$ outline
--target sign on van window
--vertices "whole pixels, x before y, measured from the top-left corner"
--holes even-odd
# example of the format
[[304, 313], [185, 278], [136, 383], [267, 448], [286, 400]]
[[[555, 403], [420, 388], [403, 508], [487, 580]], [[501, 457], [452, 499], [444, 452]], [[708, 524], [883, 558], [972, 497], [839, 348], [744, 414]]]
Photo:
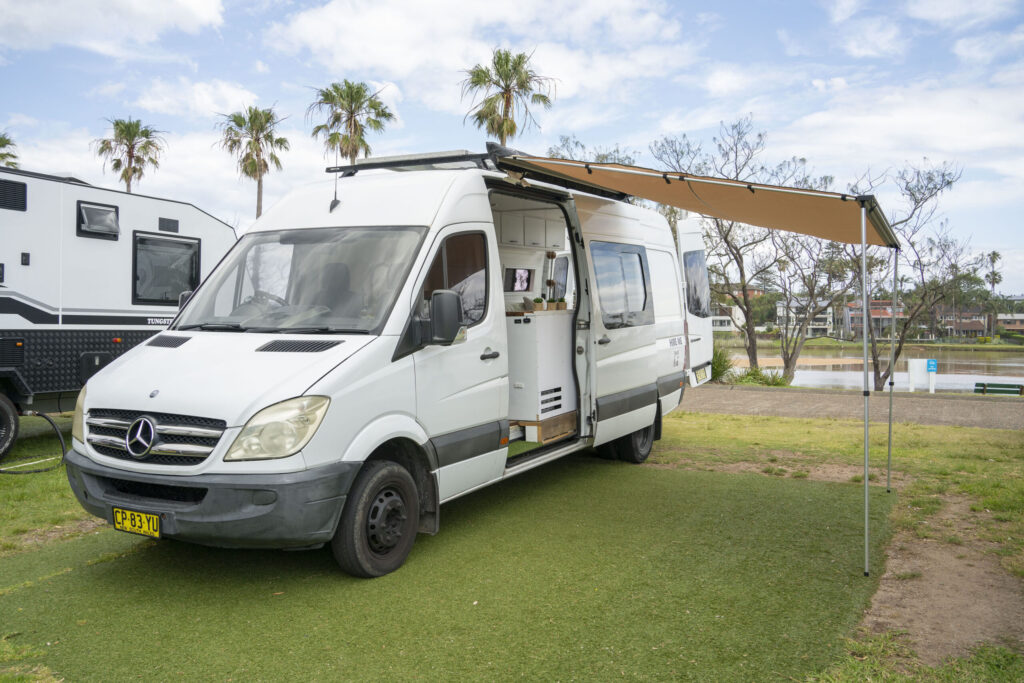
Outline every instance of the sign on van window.
[[711, 316], [710, 305], [710, 292], [708, 274], [704, 250], [684, 252], [683, 261], [687, 291], [687, 306], [689, 313], [697, 317], [706, 318]]

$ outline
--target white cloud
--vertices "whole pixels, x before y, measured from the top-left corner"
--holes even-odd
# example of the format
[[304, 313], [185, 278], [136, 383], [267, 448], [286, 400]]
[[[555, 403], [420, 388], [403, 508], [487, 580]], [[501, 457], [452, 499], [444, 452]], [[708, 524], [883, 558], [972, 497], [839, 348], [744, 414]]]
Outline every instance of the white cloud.
[[0, 0], [0, 44], [13, 49], [42, 50], [58, 44], [68, 45], [114, 57], [143, 56], [136, 48], [156, 42], [163, 33], [176, 30], [194, 34], [205, 28], [218, 26], [223, 22], [221, 0], [163, 0], [156, 2], [149, 0], [49, 0], [45, 2], [27, 2], [23, 0]]
[[175, 81], [165, 81], [158, 78], [153, 80], [134, 103], [149, 111], [166, 114], [196, 117], [209, 117], [219, 113], [228, 113], [255, 103], [257, 96], [239, 84], [218, 80], [193, 82], [185, 77], [180, 77]]
[[10, 127], [32, 127], [37, 126], [39, 122], [36, 118], [26, 115], [18, 113], [12, 113], [4, 125], [5, 128]]
[[1016, 0], [908, 0], [906, 7], [906, 14], [913, 18], [936, 24], [945, 28], [953, 28], [961, 30], [988, 23], [1008, 16], [1015, 11]]
[[846, 79], [841, 77], [834, 77], [827, 79], [813, 79], [811, 82], [812, 86], [819, 92], [834, 92], [846, 89], [848, 87], [848, 83]]
[[107, 82], [92, 88], [88, 93], [89, 96], [104, 98], [114, 98], [125, 90], [126, 84], [122, 82]]
[[954, 53], [963, 61], [981, 64], [987, 64], [998, 58], [1014, 52], [1024, 47], [1024, 26], [1019, 26], [1009, 34], [992, 32], [957, 40], [954, 46]]
[[[525, 0], [509, 5], [443, 0], [430, 3], [409, 3], [398, 0], [333, 0], [326, 5], [292, 14], [285, 22], [272, 25], [265, 38], [266, 45], [289, 54], [309, 53], [313, 59], [344, 78], [361, 78], [364, 73], [398, 83], [407, 97], [437, 110], [464, 115], [471, 102], [461, 100], [460, 85], [466, 69], [488, 61], [494, 46], [533, 53], [532, 63], [540, 75], [557, 78], [558, 99], [610, 93], [613, 99], [622, 80], [658, 77], [684, 68], [696, 50], [680, 39], [683, 31], [665, 3], [640, 0], [600, 0], [559, 4], [557, 21], [553, 21], [551, 4], [542, 0]], [[366, 30], [378, 26], [387, 30]]]
[[790, 57], [804, 56], [808, 54], [806, 48], [789, 34], [785, 29], [778, 29], [775, 34], [783, 47], [785, 54]]
[[832, 22], [837, 23], [845, 22], [858, 12], [863, 4], [863, 0], [826, 0], [826, 9]]
[[269, 68], [264, 62], [260, 60], [256, 60], [253, 66], [254, 70], [258, 73], [265, 73], [269, 72]]
[[844, 49], [850, 56], [858, 58], [892, 57], [904, 54], [907, 48], [907, 41], [904, 37], [898, 25], [894, 21], [879, 17], [851, 22], [852, 34], [845, 40]]

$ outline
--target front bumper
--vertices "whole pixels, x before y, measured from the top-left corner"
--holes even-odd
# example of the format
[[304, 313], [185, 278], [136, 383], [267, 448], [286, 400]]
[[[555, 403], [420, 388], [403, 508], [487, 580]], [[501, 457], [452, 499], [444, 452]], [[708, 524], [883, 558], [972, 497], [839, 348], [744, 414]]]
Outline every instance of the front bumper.
[[210, 546], [244, 548], [297, 548], [320, 545], [330, 540], [334, 533], [349, 489], [361, 464], [344, 462], [293, 473], [262, 475], [207, 474], [190, 476], [174, 476], [137, 473], [99, 465], [71, 448], [66, 454], [65, 463], [70, 485], [82, 506], [91, 513], [113, 523], [112, 506], [160, 515], [161, 536]]

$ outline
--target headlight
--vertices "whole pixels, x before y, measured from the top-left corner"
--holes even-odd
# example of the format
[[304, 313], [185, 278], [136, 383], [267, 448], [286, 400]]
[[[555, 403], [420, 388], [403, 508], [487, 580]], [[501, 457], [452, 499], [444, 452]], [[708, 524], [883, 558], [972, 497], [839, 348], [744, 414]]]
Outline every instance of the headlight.
[[72, 428], [72, 437], [82, 443], [85, 443], [84, 428], [84, 406], [86, 395], [86, 388], [83, 386], [77, 398], [74, 414]]
[[292, 455], [302, 449], [314, 435], [326, 413], [330, 400], [322, 396], [303, 396], [281, 402], [261, 410], [248, 421], [223, 459], [232, 461], [283, 458]]

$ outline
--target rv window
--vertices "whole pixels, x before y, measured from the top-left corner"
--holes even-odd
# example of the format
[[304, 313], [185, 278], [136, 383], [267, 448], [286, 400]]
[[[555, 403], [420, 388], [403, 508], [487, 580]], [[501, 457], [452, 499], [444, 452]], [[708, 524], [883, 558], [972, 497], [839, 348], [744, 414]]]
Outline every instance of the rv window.
[[710, 304], [710, 294], [708, 274], [705, 256], [705, 251], [690, 251], [683, 254], [685, 275], [687, 290], [687, 303], [688, 311], [693, 315], [704, 318], [711, 317]]
[[650, 280], [645, 248], [638, 246], [594, 241], [590, 246], [596, 278], [603, 323], [608, 329], [649, 324], [653, 323], [654, 319], [650, 293]]
[[27, 211], [27, 187], [26, 183], [16, 182], [5, 180], [0, 180], [0, 208], [18, 211]]
[[425, 319], [429, 318], [429, 302], [434, 289], [451, 289], [460, 295], [462, 302], [462, 323], [468, 326], [480, 321], [486, 313], [487, 293], [486, 245], [483, 233], [464, 233], [447, 238], [437, 254], [429, 270], [421, 295], [421, 318]]
[[117, 240], [120, 231], [119, 224], [118, 207], [80, 201], [77, 204], [77, 231], [78, 236], [112, 240]]
[[566, 295], [569, 263], [568, 256], [559, 256], [554, 261], [552, 272], [552, 278], [555, 283], [553, 295], [555, 299], [564, 298]]
[[133, 304], [177, 306], [180, 292], [196, 289], [199, 283], [200, 263], [200, 240], [178, 239], [135, 233], [133, 237], [134, 241], [133, 276]]

